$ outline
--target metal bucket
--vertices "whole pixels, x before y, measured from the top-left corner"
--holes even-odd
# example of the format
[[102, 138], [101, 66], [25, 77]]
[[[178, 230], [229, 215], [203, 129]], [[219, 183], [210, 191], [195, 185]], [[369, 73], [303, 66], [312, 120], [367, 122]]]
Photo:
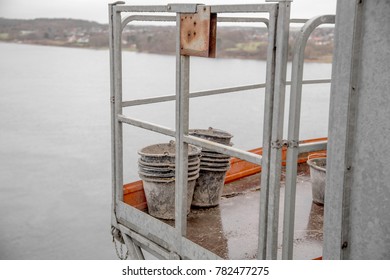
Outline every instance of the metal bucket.
[[199, 178], [197, 179], [192, 202], [192, 205], [200, 207], [210, 207], [219, 205], [221, 196], [223, 191], [224, 183], [226, 175], [226, 170], [207, 170], [201, 169], [199, 174]]
[[[162, 219], [166, 219], [171, 220], [175, 219], [175, 179], [169, 179], [165, 180], [159, 179], [150, 179], [141, 175], [140, 176], [143, 180], [143, 185], [145, 193], [147, 203], [148, 207], [148, 213], [153, 216]], [[192, 201], [196, 179], [199, 175], [199, 174], [189, 179], [188, 183], [187, 202], [187, 214], [189, 213]]]
[[[138, 152], [141, 157], [141, 161], [148, 163], [171, 164], [175, 164], [175, 157], [176, 147], [174, 141], [170, 141], [169, 143], [157, 144], [145, 147]], [[201, 151], [200, 149], [192, 145], [188, 145], [188, 161], [192, 161], [198, 158]]]
[[233, 135], [225, 131], [210, 127], [207, 129], [194, 129], [189, 131], [189, 134], [204, 139], [222, 144], [227, 145], [229, 145], [230, 141], [233, 136]]
[[[138, 171], [139, 175], [143, 175], [145, 177], [164, 178], [175, 178], [175, 171], [169, 172], [168, 173], [164, 172], [160, 172], [156, 171], [152, 172], [145, 172], [145, 171], [141, 169]], [[199, 169], [195, 169], [197, 170], [188, 171], [188, 176], [191, 177], [195, 176], [199, 173]]]
[[225, 169], [230, 167], [230, 162], [225, 163], [215, 162], [204, 162], [202, 161], [200, 165], [200, 167], [201, 169], [206, 168], [218, 168]]
[[[147, 167], [152, 168], [170, 168], [174, 170], [175, 168], [175, 163], [169, 163], [151, 162], [146, 162], [141, 159], [139, 159], [138, 162], [139, 166]], [[188, 167], [191, 168], [194, 166], [195, 166], [199, 165], [200, 161], [200, 158], [198, 157], [194, 158], [192, 158], [192, 159], [188, 161]]]
[[[175, 168], [173, 167], [164, 167], [158, 168], [146, 166], [139, 164], [138, 167], [139, 167], [139, 171], [150, 173], [175, 173]], [[200, 166], [200, 162], [196, 165], [189, 165], [188, 168], [188, 172], [190, 172], [198, 170]]]
[[325, 201], [325, 194], [326, 172], [326, 158], [314, 158], [308, 160], [307, 163], [310, 167], [310, 173], [312, 189], [312, 198], [314, 203], [321, 205], [323, 205]]
[[230, 158], [231, 157], [220, 153], [212, 152], [207, 152], [202, 150], [201, 157], [201, 161], [203, 157], [204, 158], [208, 158], [210, 160], [216, 159], [219, 160], [229, 160]]
[[[142, 149], [138, 152], [141, 157], [138, 161], [138, 172], [140, 177], [143, 181], [143, 185], [149, 214], [155, 217], [163, 219], [175, 219], [175, 143], [172, 141], [167, 144], [157, 144], [146, 147]], [[199, 158], [201, 150], [194, 146], [188, 145], [188, 181], [187, 210], [189, 214], [196, 180], [199, 176], [200, 162]]]
[[[230, 156], [225, 155], [208, 149], [202, 149], [200, 161], [200, 171], [195, 188], [192, 205], [202, 207], [207, 207], [218, 206], [223, 190], [226, 173], [230, 167]], [[207, 129], [196, 129], [190, 130], [190, 134], [197, 137], [222, 144], [231, 146], [233, 145], [230, 141], [233, 135], [225, 131], [211, 128]]]
[[230, 162], [230, 157], [223, 159], [225, 158], [220, 159], [222, 158], [213, 158], [205, 156], [202, 155], [201, 159], [202, 163], [206, 162], [217, 163], [229, 164]]

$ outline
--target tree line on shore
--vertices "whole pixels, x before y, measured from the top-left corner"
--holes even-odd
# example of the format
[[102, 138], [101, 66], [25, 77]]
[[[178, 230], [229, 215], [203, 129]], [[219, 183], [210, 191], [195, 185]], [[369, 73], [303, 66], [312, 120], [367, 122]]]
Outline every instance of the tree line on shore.
[[[0, 41], [33, 44], [71, 47], [92, 48], [99, 49], [108, 48], [109, 42], [109, 25], [95, 22], [71, 19], [45, 19], [21, 20], [0, 18]], [[266, 28], [237, 26], [222, 26], [217, 29], [217, 57], [228, 58], [258, 59], [262, 60], [266, 59], [268, 33]], [[134, 25], [124, 29], [122, 36], [122, 46], [123, 50], [160, 54], [175, 54], [175, 45], [176, 31], [175, 26]], [[312, 61], [327, 62], [331, 60], [333, 48], [333, 27], [317, 28], [309, 39], [305, 52], [305, 58]], [[290, 57], [292, 48], [298, 29], [291, 29], [290, 34]]]

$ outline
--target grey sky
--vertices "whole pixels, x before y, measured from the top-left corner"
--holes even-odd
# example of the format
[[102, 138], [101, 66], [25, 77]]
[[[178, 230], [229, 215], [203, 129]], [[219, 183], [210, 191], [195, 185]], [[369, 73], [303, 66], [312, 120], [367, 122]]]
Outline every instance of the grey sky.
[[[23, 19], [30, 19], [42, 17], [51, 18], [66, 18], [83, 19], [95, 21], [102, 23], [108, 23], [107, 8], [107, 4], [116, 0], [0, 0], [0, 17]], [[293, 18], [309, 18], [317, 15], [326, 14], [335, 14], [336, 0], [293, 0], [291, 13]], [[262, 3], [266, 0], [252, 0], [247, 1], [231, 0], [207, 0], [203, 1], [185, 0], [127, 0], [125, 4], [146, 5], [153, 4], [160, 5], [164, 5], [168, 3], [192, 3], [197, 2], [207, 4], [233, 4], [256, 3]]]

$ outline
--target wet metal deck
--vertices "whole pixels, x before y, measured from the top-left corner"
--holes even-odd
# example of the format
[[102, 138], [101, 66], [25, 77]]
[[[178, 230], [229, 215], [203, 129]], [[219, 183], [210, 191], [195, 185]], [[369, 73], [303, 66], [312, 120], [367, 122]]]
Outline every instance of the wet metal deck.
[[[261, 193], [260, 186], [260, 173], [226, 185], [224, 194], [218, 207], [208, 208], [193, 208], [188, 217], [188, 231], [187, 235], [189, 239], [222, 257], [228, 259], [256, 259], [259, 219], [259, 201]], [[311, 186], [310, 178], [307, 165], [300, 165], [298, 172], [294, 245], [294, 259], [312, 259], [322, 256], [322, 244], [323, 236], [322, 232], [323, 220], [323, 207], [312, 203]], [[282, 214], [280, 214], [278, 257], [281, 257]], [[282, 178], [280, 203], [281, 209], [281, 213], [283, 213], [284, 194], [284, 178]]]

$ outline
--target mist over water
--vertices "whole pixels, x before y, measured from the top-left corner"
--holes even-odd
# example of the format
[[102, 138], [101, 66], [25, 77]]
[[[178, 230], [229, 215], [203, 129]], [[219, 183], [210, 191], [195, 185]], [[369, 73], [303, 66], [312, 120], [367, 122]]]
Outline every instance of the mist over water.
[[[111, 187], [110, 108], [109, 54], [107, 50], [90, 50], [11, 44], [1, 43], [0, 48], [0, 254], [0, 259], [116, 259], [115, 251], [110, 234]], [[190, 128], [206, 128], [210, 126], [232, 132], [235, 147], [246, 149], [261, 147], [262, 139], [264, 90], [251, 91], [192, 99], [190, 103]], [[125, 52], [123, 56], [123, 90], [124, 100], [171, 94], [175, 92], [175, 57], [168, 56], [129, 53]], [[193, 58], [191, 62], [191, 91], [196, 91], [260, 83], [265, 82], [265, 62], [261, 61]], [[301, 139], [327, 136], [330, 85], [311, 85], [304, 87], [301, 128]], [[124, 127], [124, 150], [125, 182], [137, 180], [137, 151], [146, 145], [170, 140], [170, 138], [132, 127]], [[167, 102], [158, 104], [124, 108], [124, 114], [173, 128], [175, 119], [175, 102]], [[331, 64], [306, 63], [305, 68], [305, 78], [330, 78]]]

